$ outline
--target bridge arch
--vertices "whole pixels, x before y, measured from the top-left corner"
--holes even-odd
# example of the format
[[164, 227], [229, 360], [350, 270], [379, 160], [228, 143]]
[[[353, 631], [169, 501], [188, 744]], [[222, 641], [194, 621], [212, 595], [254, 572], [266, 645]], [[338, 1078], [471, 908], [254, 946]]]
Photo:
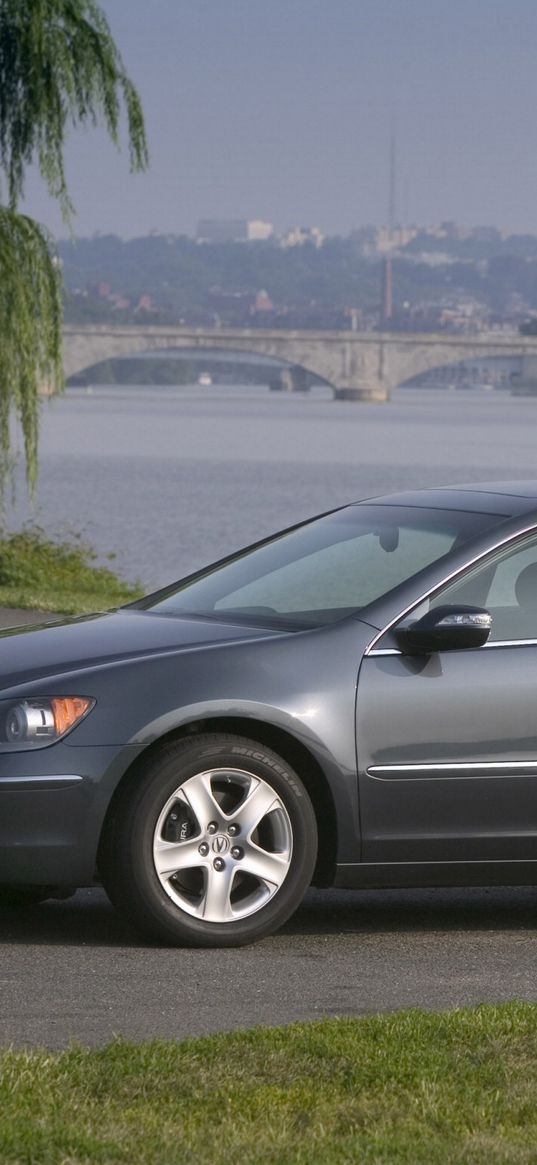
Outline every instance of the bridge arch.
[[[334, 393], [335, 387], [313, 370], [280, 357], [269, 356], [254, 349], [235, 350], [231, 347], [225, 348], [214, 345], [190, 347], [185, 346], [161, 347], [124, 352], [120, 355], [107, 357], [105, 363], [115, 360], [130, 360], [134, 362], [142, 359], [170, 361], [181, 359], [197, 365], [197, 372], [204, 370], [211, 371], [211, 365], [243, 367], [257, 372], [259, 381], [263, 375], [271, 388], [297, 392], [307, 391], [315, 384], [323, 385]], [[104, 361], [99, 361], [86, 368], [81, 368], [69, 374], [68, 381], [99, 366]]]
[[306, 370], [333, 387], [336, 399], [386, 400], [391, 389], [418, 374], [440, 366], [484, 357], [537, 356], [537, 337], [520, 336], [516, 333], [467, 336], [440, 334], [266, 330], [262, 329], [123, 326], [114, 325], [77, 327], [73, 325], [64, 328], [64, 365], [66, 378], [101, 361], [164, 348], [175, 351], [193, 349], [206, 351], [219, 349], [277, 358], [294, 367]]
[[307, 333], [302, 341], [300, 332], [265, 332], [260, 329], [205, 329], [121, 326], [69, 327], [64, 329], [64, 368], [66, 379], [106, 360], [166, 352], [171, 358], [184, 352], [201, 354], [224, 353], [246, 355], [274, 360], [283, 368], [302, 370], [333, 388], [337, 388], [337, 371], [332, 353], [327, 351], [325, 346]]
[[425, 336], [406, 333], [404, 337], [393, 335], [388, 343], [384, 342], [384, 368], [386, 385], [390, 391], [425, 373], [486, 360], [509, 360], [522, 362], [527, 350], [524, 337], [495, 337], [480, 335], [475, 337], [443, 335]]
[[483, 388], [496, 388], [511, 389], [513, 376], [520, 373], [522, 361], [520, 357], [511, 356], [493, 357], [481, 353], [477, 359], [466, 356], [463, 361], [455, 361], [448, 364], [441, 364], [430, 367], [407, 379], [401, 381], [395, 386], [399, 389], [415, 388], [419, 389], [432, 386], [440, 388], [479, 386]]

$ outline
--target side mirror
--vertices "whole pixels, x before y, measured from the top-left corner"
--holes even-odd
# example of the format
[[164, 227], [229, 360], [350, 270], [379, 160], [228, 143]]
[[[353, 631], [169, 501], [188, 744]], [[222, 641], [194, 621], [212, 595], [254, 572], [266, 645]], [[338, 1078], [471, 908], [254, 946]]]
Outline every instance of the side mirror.
[[435, 608], [410, 625], [398, 629], [394, 634], [399, 647], [406, 654], [428, 654], [437, 651], [464, 649], [482, 646], [488, 639], [492, 626], [492, 616], [486, 609], [461, 604], [457, 605], [444, 605]]

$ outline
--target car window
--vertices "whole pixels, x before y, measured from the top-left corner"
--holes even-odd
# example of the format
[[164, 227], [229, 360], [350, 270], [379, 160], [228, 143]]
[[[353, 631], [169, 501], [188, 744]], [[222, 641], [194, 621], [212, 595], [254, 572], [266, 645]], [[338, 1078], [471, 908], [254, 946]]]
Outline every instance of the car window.
[[180, 615], [189, 613], [206, 617], [268, 622], [278, 626], [318, 626], [362, 610], [421, 570], [442, 558], [468, 538], [502, 519], [497, 515], [378, 505], [358, 505], [323, 517], [243, 552], [136, 605], [156, 612]]
[[442, 589], [429, 601], [413, 611], [412, 619], [419, 618], [425, 611], [447, 603], [452, 604], [463, 603], [484, 607], [492, 613], [493, 621], [489, 642], [508, 640], [537, 639], [537, 536], [533, 535], [498, 553], [481, 565], [465, 573], [462, 577]]
[[359, 532], [356, 536], [323, 548], [289, 563], [246, 585], [230, 592], [214, 604], [215, 612], [267, 606], [280, 613], [290, 613], [351, 610], [363, 607], [377, 599], [380, 587], [389, 590], [405, 578], [439, 558], [451, 548], [455, 537], [453, 531], [415, 530], [399, 526], [397, 534], [398, 544], [388, 551], [382, 546], [378, 534]]

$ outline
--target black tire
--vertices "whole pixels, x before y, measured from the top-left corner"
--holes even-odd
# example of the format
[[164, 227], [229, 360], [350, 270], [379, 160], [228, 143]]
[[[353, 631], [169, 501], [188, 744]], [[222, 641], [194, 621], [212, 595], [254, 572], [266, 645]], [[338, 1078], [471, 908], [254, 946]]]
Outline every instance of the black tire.
[[[317, 851], [317, 830], [314, 810], [305, 788], [294, 770], [273, 751], [248, 739], [225, 734], [196, 736], [172, 742], [142, 765], [132, 783], [126, 782], [110, 808], [100, 848], [99, 869], [107, 894], [142, 933], [174, 945], [209, 947], [239, 946], [263, 938], [281, 926], [297, 908], [312, 877]], [[157, 869], [157, 860], [161, 866], [180, 864], [179, 870]], [[204, 811], [194, 812], [193, 805], [202, 804]]]

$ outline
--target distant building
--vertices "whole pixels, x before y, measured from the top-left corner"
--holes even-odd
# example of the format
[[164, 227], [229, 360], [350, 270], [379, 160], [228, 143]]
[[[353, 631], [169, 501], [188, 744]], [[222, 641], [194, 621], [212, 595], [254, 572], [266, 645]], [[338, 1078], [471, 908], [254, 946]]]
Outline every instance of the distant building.
[[286, 231], [288, 232], [280, 237], [280, 246], [285, 248], [302, 245], [306, 243], [313, 243], [316, 247], [320, 247], [324, 241], [325, 236], [318, 227], [296, 226]]
[[107, 301], [115, 310], [127, 310], [131, 305], [131, 300], [120, 294], [112, 294], [108, 296]]
[[134, 312], [151, 312], [155, 310], [155, 305], [151, 296], [147, 294], [142, 294], [139, 299]]
[[398, 225], [393, 227], [383, 226], [376, 228], [370, 238], [365, 240], [363, 250], [364, 255], [386, 255], [404, 248], [418, 235], [419, 229], [415, 226], [406, 226]]
[[493, 226], [486, 225], [484, 226], [477, 226], [473, 228], [471, 237], [476, 241], [490, 243], [496, 243], [500, 241], [502, 237], [502, 235], [499, 229]]
[[267, 290], [260, 290], [256, 295], [252, 306], [250, 310], [252, 314], [263, 313], [270, 313], [274, 312], [274, 305], [269, 296]]
[[271, 238], [274, 233], [274, 228], [273, 224], [260, 220], [249, 220], [247, 223], [247, 237], [248, 241], [265, 241]]
[[274, 234], [273, 224], [260, 220], [249, 220], [243, 219], [225, 220], [203, 219], [197, 225], [196, 240], [200, 243], [218, 243], [248, 241], [266, 241]]

